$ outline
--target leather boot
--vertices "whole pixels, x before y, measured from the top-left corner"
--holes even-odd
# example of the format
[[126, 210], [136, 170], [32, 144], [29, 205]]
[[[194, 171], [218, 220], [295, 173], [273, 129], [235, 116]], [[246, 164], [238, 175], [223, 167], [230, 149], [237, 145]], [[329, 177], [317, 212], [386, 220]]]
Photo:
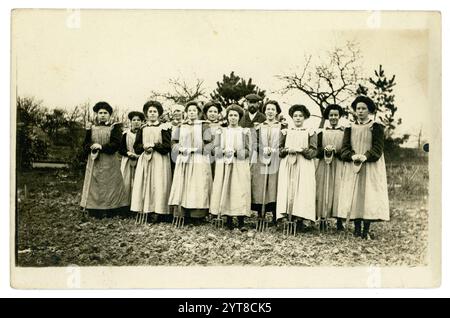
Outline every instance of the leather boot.
[[297, 227], [299, 232], [305, 232], [304, 220], [300, 218], [297, 221]]
[[239, 216], [237, 217], [238, 221], [238, 227], [241, 231], [242, 232], [248, 231], [247, 230], [247, 229], [244, 224], [244, 216]]
[[361, 220], [354, 220], [354, 236], [357, 237], [361, 237]]
[[371, 221], [364, 220], [366, 221], [363, 222], [364, 226], [362, 234], [362, 238], [364, 239], [368, 239], [369, 235], [369, 232]]
[[226, 216], [226, 228], [230, 230], [234, 229], [233, 228], [233, 221], [231, 216]]
[[337, 221], [337, 231], [343, 231], [344, 229], [343, 223], [341, 218], [338, 218]]
[[278, 225], [277, 224], [276, 212], [272, 212], [272, 225], [274, 226]]

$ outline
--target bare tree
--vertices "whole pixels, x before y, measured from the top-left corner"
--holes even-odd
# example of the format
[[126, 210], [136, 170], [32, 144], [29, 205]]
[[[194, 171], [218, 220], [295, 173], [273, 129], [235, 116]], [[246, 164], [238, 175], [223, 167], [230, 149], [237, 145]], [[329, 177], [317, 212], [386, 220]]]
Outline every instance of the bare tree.
[[85, 102], [85, 103], [77, 105], [71, 110], [68, 110], [66, 114], [66, 119], [68, 124], [71, 125], [80, 126], [84, 128], [86, 127], [87, 123], [92, 122], [94, 118], [93, 112], [92, 110], [89, 102]]
[[126, 122], [127, 115], [126, 111], [116, 106], [114, 107], [113, 108], [113, 112], [111, 116], [110, 121], [116, 123], [120, 123], [122, 124]]
[[51, 111], [46, 111], [43, 117], [42, 123], [40, 126], [45, 133], [49, 136], [53, 142], [57, 136], [60, 129], [67, 126], [67, 110], [60, 108], [56, 108]]
[[[342, 47], [337, 47], [327, 53], [327, 57], [323, 62], [316, 65], [312, 65], [312, 55], [306, 56], [305, 61], [301, 72], [287, 75], [277, 75], [277, 78], [285, 82], [285, 86], [280, 91], [284, 94], [291, 90], [299, 90], [316, 104], [319, 108], [322, 115], [326, 107], [330, 104], [340, 104], [344, 106], [350, 99], [354, 97], [358, 88], [358, 84], [365, 81], [362, 75], [360, 62], [362, 58], [361, 52], [357, 43], [350, 41]], [[321, 125], [323, 127], [323, 118]]]
[[83, 111], [80, 105], [76, 105], [72, 110], [67, 112], [66, 117], [68, 123], [81, 122], [82, 122], [83, 116]]
[[190, 101], [206, 96], [205, 91], [203, 87], [204, 81], [199, 79], [196, 80], [195, 84], [189, 85], [185, 80], [181, 80], [178, 78], [174, 79], [169, 79], [170, 90], [164, 93], [157, 92], [155, 91], [151, 91], [151, 96], [150, 94], [149, 99], [158, 99], [162, 98], [163, 100], [168, 101], [179, 104], [184, 104]]
[[17, 122], [21, 124], [32, 125], [37, 127], [42, 125], [43, 119], [47, 110], [42, 104], [44, 102], [41, 100], [37, 100], [33, 97], [23, 97], [17, 96]]
[[87, 101], [82, 104], [78, 105], [75, 107], [76, 111], [74, 111], [73, 117], [75, 118], [82, 123], [83, 127], [86, 128], [90, 126], [94, 120], [94, 116], [93, 112], [91, 108], [90, 102]]
[[40, 159], [46, 159], [48, 155], [48, 142], [44, 132], [39, 133], [37, 128], [42, 126], [47, 109], [43, 107], [41, 100], [37, 100], [33, 97], [23, 97], [17, 96], [16, 103], [17, 108], [16, 153], [16, 161], [17, 167], [24, 168], [30, 168], [33, 162]]
[[[94, 123], [95, 119], [95, 115], [89, 102], [85, 102], [75, 106], [71, 111], [67, 111], [65, 117], [68, 124], [77, 127], [82, 126], [80, 127], [86, 128], [90, 127]], [[115, 122], [124, 123], [127, 118], [127, 111], [124, 110], [118, 107], [113, 107], [113, 111], [110, 121]]]

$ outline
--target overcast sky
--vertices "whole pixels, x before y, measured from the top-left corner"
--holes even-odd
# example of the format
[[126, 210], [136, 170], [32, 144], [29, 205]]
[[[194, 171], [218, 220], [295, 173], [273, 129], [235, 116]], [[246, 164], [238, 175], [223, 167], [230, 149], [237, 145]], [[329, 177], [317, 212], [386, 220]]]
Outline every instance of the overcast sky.
[[43, 101], [45, 106], [70, 108], [85, 102], [107, 101], [112, 105], [128, 110], [141, 108], [152, 90], [166, 91], [169, 78], [180, 78], [192, 83], [198, 78], [204, 80], [207, 94], [213, 90], [224, 73], [228, 74], [232, 71], [245, 78], [251, 77], [254, 83], [266, 90], [268, 97], [279, 100], [283, 104], [303, 103], [315, 114], [319, 113], [316, 105], [296, 91], [283, 96], [271, 92], [278, 90], [282, 84], [274, 75], [290, 73], [303, 65], [305, 54], [312, 54], [317, 61], [326, 56], [326, 52], [336, 46], [342, 46], [349, 40], [358, 42], [362, 52], [363, 76], [371, 76], [380, 63], [388, 75], [396, 74], [397, 85], [395, 90], [398, 115], [404, 122], [398, 129], [398, 133], [408, 132], [416, 135], [422, 125], [426, 139], [430, 129], [428, 73], [429, 69], [429, 34], [424, 27], [424, 14], [417, 14], [413, 17], [397, 14], [371, 15], [367, 12], [349, 14], [320, 12], [305, 12], [193, 11], [188, 13], [181, 11], [83, 11], [79, 13], [65, 10], [53, 11], [32, 10], [15, 12], [13, 19], [13, 43], [17, 59], [18, 92], [20, 96], [33, 96]]

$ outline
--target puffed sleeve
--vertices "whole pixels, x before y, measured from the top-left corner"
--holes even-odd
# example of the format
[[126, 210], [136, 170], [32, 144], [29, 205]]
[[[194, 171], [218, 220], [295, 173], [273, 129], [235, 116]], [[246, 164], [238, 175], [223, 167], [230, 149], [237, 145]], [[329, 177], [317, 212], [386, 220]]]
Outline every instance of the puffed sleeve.
[[101, 152], [108, 154], [113, 154], [119, 150], [122, 134], [122, 128], [121, 124], [114, 124], [111, 131], [110, 140], [109, 142], [102, 146], [102, 148]]
[[322, 159], [324, 156], [323, 137], [323, 131], [320, 131], [317, 135], [317, 156], [315, 156], [319, 159]]
[[244, 142], [245, 154], [244, 152], [245, 158], [249, 158], [251, 153], [251, 133], [250, 129], [246, 128], [248, 129], [244, 129], [244, 135], [243, 133]]
[[245, 127], [242, 131], [243, 144], [243, 148], [241, 149], [237, 149], [237, 151], [235, 153], [235, 157], [242, 160], [248, 158], [250, 155], [250, 129], [246, 128]]
[[[339, 160], [343, 160], [342, 157], [342, 149], [343, 151], [342, 146], [340, 150], [336, 150], [335, 155], [335, 157], [339, 159]], [[342, 133], [342, 138], [344, 137], [344, 133]]]
[[222, 134], [225, 129], [224, 127], [219, 127], [215, 130], [214, 135], [213, 142], [215, 147], [220, 147], [221, 143], [221, 138]]
[[179, 126], [173, 126], [172, 130], [171, 131], [171, 142], [172, 154], [176, 156], [180, 147], [179, 143], [180, 137], [180, 135], [181, 125]]
[[210, 125], [206, 123], [202, 123], [202, 130], [203, 146], [203, 150], [204, 154], [208, 154], [208, 155], [212, 153], [214, 146], [214, 142], [213, 144], [214, 138]]
[[203, 124], [202, 122], [202, 136], [204, 144], [205, 145], [211, 143], [213, 140], [213, 135], [211, 131], [210, 125], [208, 123], [204, 122]]
[[143, 141], [143, 128], [141, 128], [136, 132], [136, 136], [135, 141], [133, 146], [134, 152], [138, 155], [142, 154], [144, 152]]
[[351, 127], [347, 127], [344, 131], [344, 134], [342, 147], [340, 157], [343, 161], [351, 162], [352, 160], [352, 156], [355, 155], [355, 151], [352, 149], [351, 142]]
[[375, 123], [374, 123], [372, 127], [372, 147], [364, 154], [367, 158], [367, 162], [375, 162], [380, 158], [383, 153], [384, 147], [384, 128], [381, 124]]
[[314, 132], [313, 134], [309, 136], [308, 140], [309, 144], [308, 148], [304, 150], [302, 154], [303, 154], [304, 158], [310, 160], [316, 157], [317, 153], [317, 134]]
[[171, 149], [171, 133], [170, 129], [166, 128], [162, 129], [161, 130], [161, 134], [162, 142], [160, 143], [156, 143], [153, 148], [156, 151], [162, 155], [165, 155], [169, 153]]
[[259, 143], [262, 143], [261, 133], [262, 133], [261, 125], [257, 125], [259, 126], [255, 127], [255, 141], [254, 150], [259, 153], [259, 152], [262, 147], [263, 146]]
[[223, 130], [226, 128], [222, 127], [218, 127], [214, 132], [213, 142], [213, 146], [211, 151], [211, 155], [216, 156], [220, 156], [221, 154], [221, 141]]
[[249, 144], [250, 158], [252, 158], [252, 162], [256, 156], [256, 155], [258, 151], [258, 142], [259, 138], [258, 137], [259, 129], [252, 127], [250, 128], [249, 129]]
[[125, 157], [128, 157], [127, 152], [128, 152], [126, 138], [127, 140], [127, 133], [124, 133], [122, 136], [119, 149], [119, 154]]
[[87, 157], [89, 154], [91, 150], [90, 147], [91, 147], [93, 143], [92, 142], [92, 129], [87, 129], [86, 132], [85, 138], [83, 144], [83, 151], [85, 156]]
[[286, 142], [286, 138], [288, 131], [286, 130], [284, 134], [282, 130], [282, 132], [280, 136], [279, 147], [279, 157], [282, 158], [286, 157], [288, 153], [288, 148], [287, 150], [285, 146]]

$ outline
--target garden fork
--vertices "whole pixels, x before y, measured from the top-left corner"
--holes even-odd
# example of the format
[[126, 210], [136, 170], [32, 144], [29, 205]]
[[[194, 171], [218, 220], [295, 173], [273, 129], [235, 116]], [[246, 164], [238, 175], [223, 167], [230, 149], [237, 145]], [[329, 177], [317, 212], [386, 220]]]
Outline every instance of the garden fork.
[[181, 228], [183, 227], [185, 223], [185, 219], [183, 215], [181, 215], [182, 212], [181, 207], [178, 207], [178, 211], [179, 215], [174, 215], [172, 222], [173, 227], [177, 228]]
[[148, 220], [148, 213], [144, 213], [138, 212], [136, 218], [136, 223], [139, 224], [146, 224]]
[[212, 221], [213, 226], [218, 229], [222, 229], [224, 226], [224, 219], [222, 217], [221, 212], [220, 210], [217, 216], [217, 217], [212, 218], [211, 223]]
[[292, 221], [292, 211], [290, 211], [288, 215], [288, 218], [286, 222], [284, 222], [283, 227], [283, 234], [287, 236], [292, 235], [292, 236], [296, 236], [296, 228], [297, 224], [296, 221]]

